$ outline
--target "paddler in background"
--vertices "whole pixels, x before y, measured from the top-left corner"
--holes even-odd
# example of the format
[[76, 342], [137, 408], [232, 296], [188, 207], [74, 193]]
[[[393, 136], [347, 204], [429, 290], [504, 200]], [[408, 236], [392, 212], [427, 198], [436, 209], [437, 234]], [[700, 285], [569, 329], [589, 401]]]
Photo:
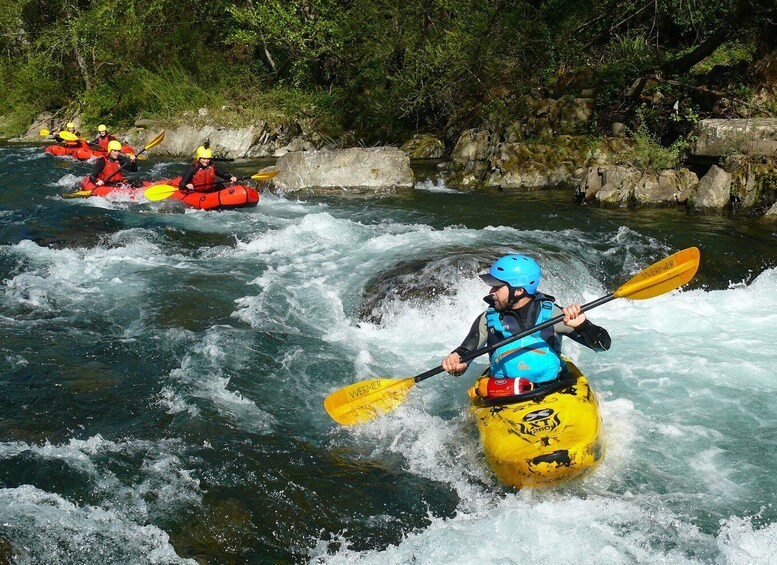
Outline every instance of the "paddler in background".
[[96, 160], [93, 169], [90, 180], [98, 186], [122, 184], [125, 180], [122, 174], [122, 168], [130, 172], [137, 172], [136, 155], [125, 155], [121, 154], [122, 144], [116, 140], [112, 140], [107, 145], [108, 154]]
[[216, 183], [216, 177], [235, 183], [237, 179], [235, 176], [219, 168], [212, 164], [212, 160], [213, 156], [210, 148], [201, 145], [196, 151], [196, 159], [194, 163], [188, 166], [182, 176], [179, 186], [180, 189], [187, 189], [191, 191], [204, 192], [223, 189], [222, 183]]
[[[480, 383], [470, 390], [470, 395], [484, 396], [486, 390], [496, 389], [501, 384], [507, 384], [510, 389], [523, 393], [556, 380], [565, 371], [565, 364], [561, 356], [561, 336], [566, 336], [596, 351], [607, 351], [612, 342], [607, 331], [591, 322], [582, 311], [579, 303], [562, 308], [556, 305], [553, 297], [537, 291], [541, 278], [541, 268], [534, 259], [524, 255], [508, 255], [497, 260], [487, 273], [480, 275], [481, 279], [492, 288], [484, 299], [489, 305], [488, 309], [477, 317], [463, 343], [442, 361], [442, 369], [453, 375], [461, 375], [469, 365], [461, 362], [461, 357], [483, 346], [495, 344], [563, 313], [563, 321], [545, 329], [505, 345], [490, 353], [489, 377], [492, 382]], [[519, 379], [518, 388], [513, 381], [505, 383], [505, 379]]]
[[95, 145], [99, 146], [102, 151], [107, 151], [107, 147], [110, 142], [116, 140], [116, 137], [108, 133], [107, 125], [101, 124], [98, 127], [98, 133], [96, 137], [90, 142], [91, 145]]
[[[64, 146], [69, 147], [79, 147], [83, 143], [79, 140], [69, 141], [71, 140], [66, 140], [59, 136], [59, 133], [54, 133], [53, 136], [54, 140], [58, 143], [64, 144]], [[68, 122], [64, 130], [80, 138], [80, 132], [78, 132], [76, 126], [74, 122]]]

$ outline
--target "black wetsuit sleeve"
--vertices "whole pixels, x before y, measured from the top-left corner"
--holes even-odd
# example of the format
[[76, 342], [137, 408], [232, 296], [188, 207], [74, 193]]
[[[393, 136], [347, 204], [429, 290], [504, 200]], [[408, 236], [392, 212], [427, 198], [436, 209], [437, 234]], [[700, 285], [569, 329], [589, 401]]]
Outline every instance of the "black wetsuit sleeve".
[[196, 171], [195, 165], [188, 165], [181, 178], [181, 180], [179, 183], [179, 187], [185, 189], [186, 185], [191, 182]]
[[[607, 331], [603, 328], [593, 323], [587, 318], [585, 322], [576, 328], [567, 327], [563, 322], [559, 322], [553, 326], [554, 331], [556, 335], [568, 337], [578, 343], [596, 351], [605, 351], [609, 349], [611, 344], [611, 339]], [[554, 305], [553, 317], [559, 316], [563, 316], [563, 311], [558, 305]]]
[[590, 320], [586, 319], [586, 321], [577, 328], [575, 333], [581, 337], [584, 341], [577, 340], [595, 351], [607, 351], [611, 345], [611, 338], [607, 330], [602, 327], [593, 324]]
[[105, 160], [101, 158], [96, 160], [93, 166], [93, 170], [90, 176], [90, 180], [93, 182], [97, 182], [98, 177], [103, 170], [105, 165]]
[[214, 166], [214, 171], [216, 175], [220, 178], [227, 180], [231, 179], [233, 175], [230, 173], [224, 170]]
[[120, 154], [118, 157], [118, 160], [123, 168], [127, 171], [132, 172], [137, 172], [138, 169], [137, 160], [133, 161], [130, 158]]
[[485, 343], [487, 337], [483, 331], [484, 327], [483, 320], [483, 313], [476, 318], [471, 327], [469, 332], [459, 347], [452, 351], [459, 354], [462, 357], [478, 349], [482, 343]]
[[569, 327], [560, 322], [553, 327], [556, 334], [565, 336], [597, 352], [609, 350], [611, 343], [611, 339], [607, 331], [603, 328], [594, 324], [587, 319], [585, 322], [576, 328]]

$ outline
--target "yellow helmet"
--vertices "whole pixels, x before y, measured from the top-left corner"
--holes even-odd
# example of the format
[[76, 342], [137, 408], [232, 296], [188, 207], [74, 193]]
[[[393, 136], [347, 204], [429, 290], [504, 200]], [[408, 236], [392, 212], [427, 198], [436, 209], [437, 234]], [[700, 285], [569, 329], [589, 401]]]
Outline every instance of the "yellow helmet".
[[66, 125], [66, 129], [75, 129], [76, 127], [74, 123], [72, 122], [68, 122]]
[[106, 125], [102, 124], [98, 126], [97, 131], [100, 132], [107, 132], [107, 128]]
[[213, 156], [212, 152], [210, 149], [203, 146], [199, 146], [196, 152], [196, 158], [199, 159], [211, 159]]
[[107, 147], [108, 151], [112, 151], [115, 150], [121, 151], [122, 147], [122, 145], [119, 141], [115, 140], [113, 140], [109, 142]]

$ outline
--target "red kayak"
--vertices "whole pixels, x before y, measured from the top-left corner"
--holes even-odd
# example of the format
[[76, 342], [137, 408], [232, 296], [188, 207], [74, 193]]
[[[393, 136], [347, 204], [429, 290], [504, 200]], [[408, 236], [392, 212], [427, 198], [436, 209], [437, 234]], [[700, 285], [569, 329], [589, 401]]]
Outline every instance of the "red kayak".
[[[246, 207], [253, 207], [257, 205], [260, 197], [259, 192], [251, 186], [235, 184], [211, 192], [183, 191], [179, 190], [171, 194], [167, 199], [180, 201], [193, 208], [205, 210], [219, 210]], [[79, 185], [80, 191], [65, 195], [65, 197], [87, 197], [91, 196], [112, 197], [123, 200], [145, 200], [144, 192], [153, 185], [165, 185], [178, 186], [181, 176], [170, 180], [148, 181], [143, 181], [139, 188], [124, 184], [97, 187], [88, 176]]]
[[[45, 148], [44, 152], [57, 156], [69, 156], [81, 160], [87, 160], [96, 157], [103, 157], [107, 155], [107, 152], [91, 146], [85, 141], [79, 141], [67, 146], [59, 145], [52, 145]], [[131, 146], [123, 145], [121, 152], [125, 154], [135, 154], [135, 150]]]

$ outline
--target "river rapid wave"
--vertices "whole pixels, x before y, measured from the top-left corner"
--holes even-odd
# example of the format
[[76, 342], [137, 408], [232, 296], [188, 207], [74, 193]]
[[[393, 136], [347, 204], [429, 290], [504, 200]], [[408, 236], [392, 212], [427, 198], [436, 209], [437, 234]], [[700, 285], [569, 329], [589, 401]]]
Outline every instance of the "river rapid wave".
[[[283, 197], [265, 191], [257, 208], [222, 212], [189, 211], [159, 203], [59, 197], [89, 171], [89, 165], [43, 155], [40, 146], [1, 146], [0, 167], [5, 182], [0, 203], [0, 553], [20, 563], [193, 563], [296, 562], [325, 563], [771, 563], [777, 553], [777, 512], [772, 503], [777, 483], [775, 381], [770, 365], [777, 356], [777, 254], [774, 226], [761, 220], [686, 216], [677, 210], [609, 211], [575, 205], [570, 191], [524, 194], [461, 194], [432, 179], [420, 180], [413, 192], [373, 198]], [[564, 352], [585, 372], [600, 397], [608, 450], [601, 465], [584, 479], [551, 489], [514, 491], [499, 485], [484, 461], [476, 429], [468, 414], [466, 390], [486, 362], [479, 358], [464, 377], [436, 376], [415, 387], [404, 404], [385, 417], [348, 429], [334, 424], [321, 405], [327, 394], [361, 379], [409, 377], [433, 367], [460, 342], [483, 307], [487, 289], [476, 275], [500, 254], [529, 253], [544, 267], [542, 290], [563, 303], [586, 302], [609, 293], [649, 264], [691, 244], [701, 247], [701, 270], [688, 288], [644, 301], [615, 300], [588, 313], [613, 336], [612, 350], [598, 354], [567, 341]], [[177, 174], [182, 164], [148, 160], [139, 174], [157, 178]], [[250, 175], [258, 165], [238, 162], [229, 169]]]

